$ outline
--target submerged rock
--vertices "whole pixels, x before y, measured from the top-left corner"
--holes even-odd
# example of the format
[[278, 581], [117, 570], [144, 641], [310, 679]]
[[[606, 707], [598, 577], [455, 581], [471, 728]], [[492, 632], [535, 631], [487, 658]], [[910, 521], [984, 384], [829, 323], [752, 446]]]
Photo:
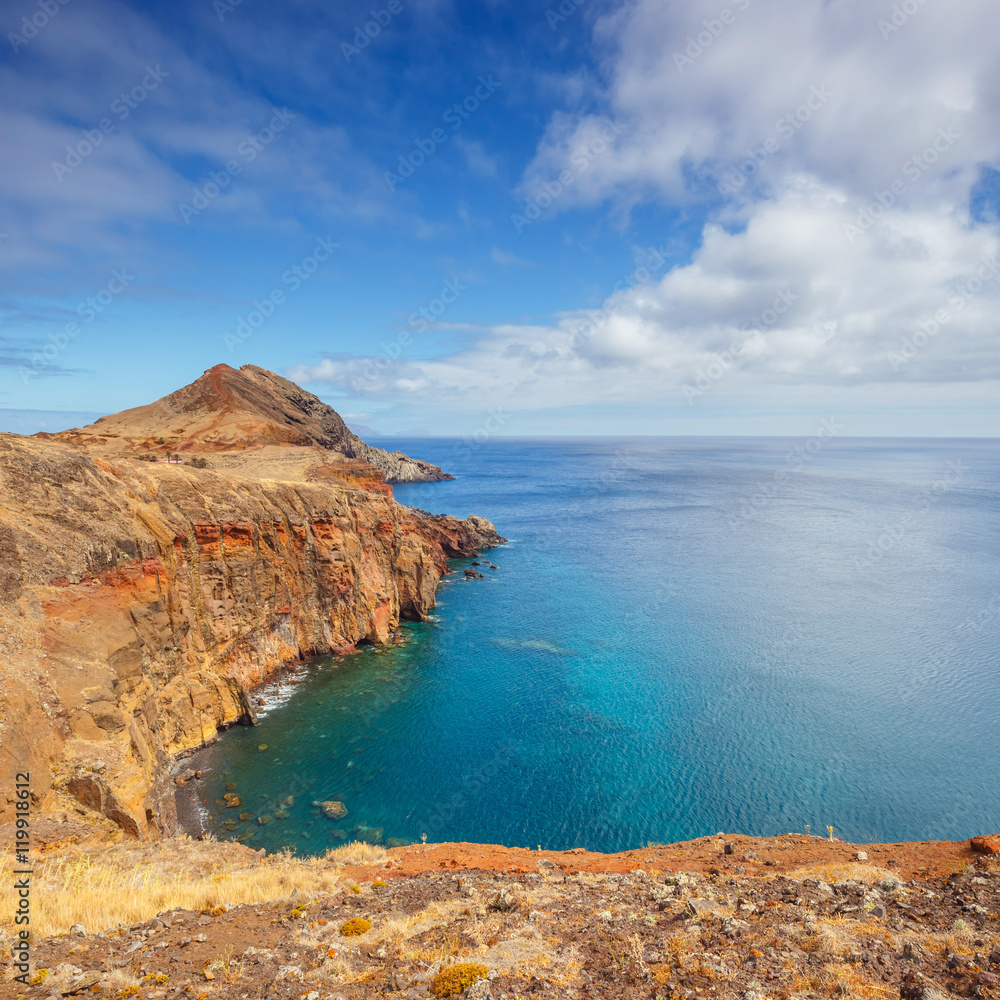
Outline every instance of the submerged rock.
[[342, 801], [327, 801], [319, 803], [321, 810], [326, 817], [335, 820], [340, 819], [348, 814], [348, 809]]

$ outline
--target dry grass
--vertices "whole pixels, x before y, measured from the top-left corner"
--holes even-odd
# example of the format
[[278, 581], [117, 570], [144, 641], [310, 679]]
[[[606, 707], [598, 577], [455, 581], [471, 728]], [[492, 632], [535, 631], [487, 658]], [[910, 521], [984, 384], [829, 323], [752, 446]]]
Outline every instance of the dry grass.
[[801, 881], [811, 878], [831, 884], [841, 881], [854, 880], [869, 886], [879, 885], [886, 881], [901, 882], [900, 877], [896, 872], [863, 863], [847, 862], [849, 863], [825, 863], [802, 867], [788, 873], [789, 878]]
[[[338, 877], [327, 859], [299, 859], [287, 854], [260, 859], [249, 850], [228, 845], [184, 841], [178, 844], [119, 846], [88, 852], [72, 852], [32, 860], [32, 929], [39, 938], [66, 932], [78, 922], [90, 932], [141, 922], [173, 908], [204, 910], [226, 905], [257, 904], [286, 898], [296, 889], [308, 896], [330, 891], [337, 885]], [[15, 903], [12, 854], [0, 854], [0, 928], [12, 934]], [[359, 846], [372, 851], [367, 845], [347, 845], [341, 852]]]
[[325, 859], [328, 863], [357, 866], [383, 866], [390, 856], [385, 848], [361, 842], [351, 842], [326, 852]]
[[869, 979], [854, 966], [840, 963], [806, 973], [795, 974], [787, 988], [794, 993], [806, 993], [811, 992], [824, 996], [834, 998], [856, 998], [856, 1000], [886, 1000], [899, 997], [899, 989]]

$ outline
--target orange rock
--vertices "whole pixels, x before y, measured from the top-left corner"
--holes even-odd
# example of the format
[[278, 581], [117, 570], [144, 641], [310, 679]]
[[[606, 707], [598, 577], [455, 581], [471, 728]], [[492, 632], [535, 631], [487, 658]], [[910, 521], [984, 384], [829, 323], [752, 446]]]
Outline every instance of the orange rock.
[[984, 835], [975, 837], [970, 840], [970, 846], [973, 851], [986, 854], [1000, 854], [1000, 835]]

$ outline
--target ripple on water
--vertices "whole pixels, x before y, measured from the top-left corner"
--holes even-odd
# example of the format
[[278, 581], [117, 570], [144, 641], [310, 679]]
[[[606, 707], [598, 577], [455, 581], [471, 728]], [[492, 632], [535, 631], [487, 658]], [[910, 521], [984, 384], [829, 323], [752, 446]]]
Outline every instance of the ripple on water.
[[[965, 837], [997, 824], [1000, 788], [984, 776], [983, 761], [1000, 759], [1000, 601], [994, 568], [1000, 556], [998, 445], [994, 442], [835, 442], [773, 490], [776, 472], [785, 470], [789, 442], [645, 440], [638, 442], [489, 442], [469, 458], [459, 481], [395, 487], [400, 502], [457, 513], [483, 512], [519, 541], [492, 554], [500, 569], [481, 582], [456, 580], [442, 588], [433, 621], [403, 626], [404, 645], [315, 661], [299, 682], [266, 690], [260, 728], [230, 730], [204, 756], [212, 769], [198, 792], [215, 831], [272, 851], [288, 844], [313, 854], [350, 837], [453, 840], [613, 850], [731, 830], [765, 835], [833, 824], [838, 835], [858, 841]], [[913, 505], [956, 457], [969, 469], [966, 478], [928, 504]], [[900, 523], [899, 541], [869, 567], [863, 564], [873, 540]], [[429, 461], [454, 462], [450, 444], [429, 440], [411, 446]], [[313, 802], [345, 801], [349, 815], [331, 822]], [[221, 793], [234, 783], [244, 805], [227, 810]], [[613, 464], [621, 448], [632, 449], [633, 462]]]

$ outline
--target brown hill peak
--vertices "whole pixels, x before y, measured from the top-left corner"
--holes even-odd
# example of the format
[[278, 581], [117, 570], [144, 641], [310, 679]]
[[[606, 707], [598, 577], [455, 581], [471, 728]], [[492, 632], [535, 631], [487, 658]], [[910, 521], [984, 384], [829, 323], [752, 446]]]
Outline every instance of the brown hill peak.
[[269, 449], [312, 449], [342, 457], [365, 462], [379, 470], [389, 482], [451, 479], [437, 466], [370, 446], [351, 432], [337, 412], [316, 396], [275, 373], [252, 364], [237, 369], [221, 363], [209, 369], [194, 382], [154, 402], [97, 419], [96, 423], [50, 436], [101, 455], [135, 457], [146, 455], [163, 458], [169, 453], [190, 457]]

